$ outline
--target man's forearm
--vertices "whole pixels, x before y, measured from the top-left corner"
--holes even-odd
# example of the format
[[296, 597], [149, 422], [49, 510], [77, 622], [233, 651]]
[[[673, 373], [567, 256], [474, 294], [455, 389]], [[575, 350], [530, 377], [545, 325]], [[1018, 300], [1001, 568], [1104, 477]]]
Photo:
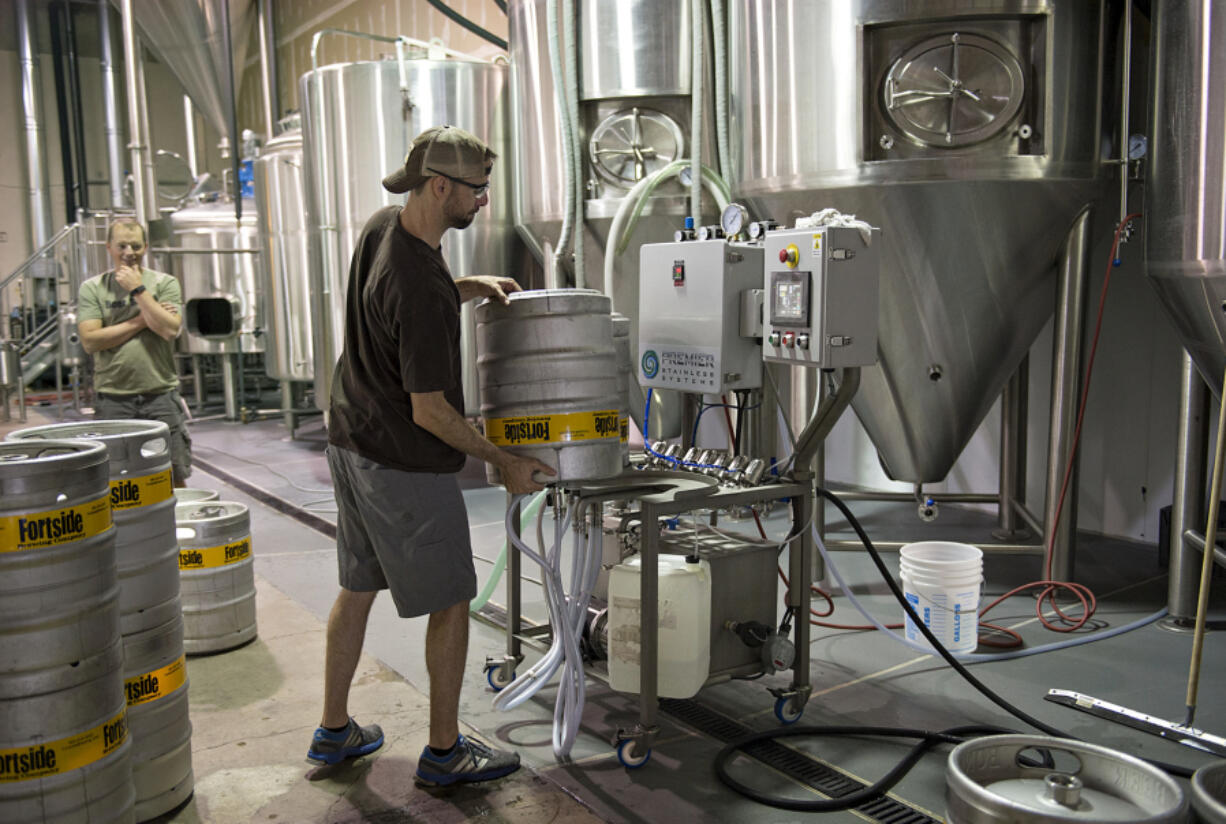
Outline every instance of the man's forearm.
[[414, 422], [452, 447], [474, 457], [500, 467], [506, 458], [505, 453], [481, 435], [448, 403], [440, 406], [432, 406], [427, 409], [414, 411]]
[[181, 320], [178, 315], [167, 310], [146, 291], [136, 299], [146, 326], [159, 336], [167, 340], [173, 339], [179, 332]]
[[146, 327], [140, 319], [134, 318], [126, 321], [86, 332], [81, 332], [82, 345], [86, 352], [90, 354], [115, 348], [125, 343]]

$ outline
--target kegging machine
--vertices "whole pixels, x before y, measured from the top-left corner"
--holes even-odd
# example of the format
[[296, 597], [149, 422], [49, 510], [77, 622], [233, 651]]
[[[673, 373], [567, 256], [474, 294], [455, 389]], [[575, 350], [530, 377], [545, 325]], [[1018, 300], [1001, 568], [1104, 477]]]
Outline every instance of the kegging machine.
[[[578, 728], [585, 675], [605, 681], [614, 689], [640, 695], [638, 723], [613, 737], [621, 763], [631, 768], [647, 762], [657, 733], [658, 698], [689, 698], [705, 685], [791, 669], [790, 687], [771, 690], [780, 722], [799, 720], [810, 694], [809, 586], [791, 586], [783, 610], [777, 605], [779, 553], [789, 547], [789, 581], [808, 582], [814, 555], [813, 457], [859, 386], [859, 368], [876, 362], [879, 230], [854, 221], [785, 230], [769, 222], [748, 224], [745, 209], [733, 203], [718, 226], [678, 231], [675, 241], [641, 246], [638, 382], [647, 391], [646, 431], [653, 394], [672, 389], [670, 403], [738, 391], [751, 400], [737, 409], [742, 416], [762, 397], [764, 362], [842, 372], [838, 391], [822, 400], [784, 463], [774, 461], [775, 445], [730, 433], [728, 450], [702, 449], [693, 443], [694, 416], [688, 415], [680, 443], [646, 439], [646, 452], [619, 471], [580, 475], [595, 462], [574, 458], [584, 435], [568, 438], [558, 425], [598, 389], [577, 387], [552, 328], [587, 324], [573, 303], [607, 297], [583, 289], [513, 294], [510, 308], [488, 302], [478, 309], [478, 362], [487, 435], [502, 446], [535, 434], [537, 442], [516, 449], [560, 468], [548, 494], [555, 511], [555, 546], [534, 551], [521, 536], [520, 498], [506, 515], [510, 551], [507, 566], [506, 654], [486, 661], [487, 680], [499, 693], [494, 704], [507, 710], [533, 695], [565, 663], [554, 724], [554, 754], [566, 757]], [[753, 515], [778, 501], [788, 501], [792, 526], [781, 540], [754, 540], [716, 528], [719, 514]], [[530, 626], [522, 611], [522, 553], [542, 563], [550, 623]], [[552, 362], [528, 391], [524, 352], [547, 351]], [[570, 525], [575, 533], [569, 591], [562, 585], [562, 538]], [[525, 645], [546, 654], [530, 671], [515, 677]], [[578, 336], [588, 348], [602, 334], [591, 326]], [[568, 387], [568, 398], [546, 399], [554, 383]], [[539, 296], [533, 320], [526, 317], [533, 293]], [[585, 369], [588, 376], [600, 356], [589, 352]]]

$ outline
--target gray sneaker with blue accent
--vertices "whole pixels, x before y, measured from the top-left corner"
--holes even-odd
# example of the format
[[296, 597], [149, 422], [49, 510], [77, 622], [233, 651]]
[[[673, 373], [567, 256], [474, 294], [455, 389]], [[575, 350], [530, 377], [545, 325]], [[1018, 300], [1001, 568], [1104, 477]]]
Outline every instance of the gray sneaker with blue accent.
[[424, 748], [418, 764], [415, 780], [418, 786], [427, 787], [444, 786], [460, 783], [471, 783], [494, 779], [510, 774], [520, 767], [520, 758], [518, 754], [494, 749], [480, 741], [460, 735], [455, 746], [449, 755], [440, 757], [434, 754], [428, 746]]
[[314, 762], [327, 765], [334, 765], [346, 759], [364, 756], [380, 748], [384, 741], [383, 733], [379, 725], [360, 726], [354, 719], [350, 718], [346, 727], [339, 731], [333, 731], [321, 726], [316, 729], [307, 755], [308, 759]]

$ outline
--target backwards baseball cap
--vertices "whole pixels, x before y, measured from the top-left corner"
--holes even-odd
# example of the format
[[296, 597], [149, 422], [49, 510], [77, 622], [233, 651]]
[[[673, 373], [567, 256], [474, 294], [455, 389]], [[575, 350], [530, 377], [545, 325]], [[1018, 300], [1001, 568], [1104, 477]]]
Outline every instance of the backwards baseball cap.
[[429, 128], [415, 138], [402, 167], [385, 177], [382, 182], [385, 189], [393, 193], [404, 193], [416, 188], [429, 177], [438, 175], [463, 179], [484, 177], [489, 171], [496, 154], [481, 140], [465, 130], [449, 125]]

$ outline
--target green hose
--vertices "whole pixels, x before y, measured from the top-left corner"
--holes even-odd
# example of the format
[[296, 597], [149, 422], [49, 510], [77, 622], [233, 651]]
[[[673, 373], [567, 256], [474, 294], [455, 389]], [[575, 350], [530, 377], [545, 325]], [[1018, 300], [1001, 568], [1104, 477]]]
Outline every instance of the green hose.
[[[509, 545], [509, 541], [505, 541], [502, 549], [495, 562], [489, 577], [479, 594], [470, 603], [470, 612], [475, 613], [485, 606], [492, 594], [505, 568]], [[521, 532], [525, 527], [536, 515], [545, 501], [547, 490], [542, 490], [521, 510], [520, 523]]]

